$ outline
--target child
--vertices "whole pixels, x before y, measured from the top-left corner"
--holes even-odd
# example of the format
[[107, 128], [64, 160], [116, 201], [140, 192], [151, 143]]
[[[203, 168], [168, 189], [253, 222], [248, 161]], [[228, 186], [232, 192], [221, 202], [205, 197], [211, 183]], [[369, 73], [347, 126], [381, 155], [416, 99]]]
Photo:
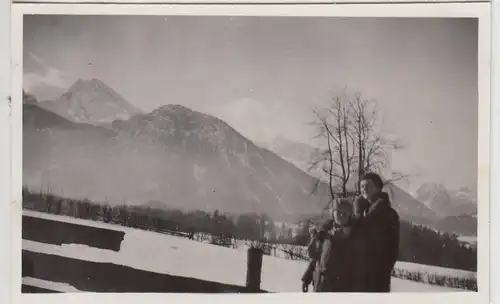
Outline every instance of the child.
[[319, 231], [315, 228], [310, 229], [310, 241], [308, 245], [308, 253], [310, 260], [307, 268], [302, 278], [302, 291], [307, 293], [309, 285], [313, 282], [313, 276], [315, 268], [320, 256], [322, 245], [328, 231], [333, 228], [333, 220], [327, 220], [321, 227]]
[[338, 199], [334, 202], [333, 211], [333, 215], [334, 227], [328, 231], [322, 245], [320, 257], [319, 257], [314, 276], [314, 284], [315, 292], [359, 292], [363, 291], [365, 280], [365, 255], [366, 253], [363, 236], [353, 224], [353, 207], [347, 199]]

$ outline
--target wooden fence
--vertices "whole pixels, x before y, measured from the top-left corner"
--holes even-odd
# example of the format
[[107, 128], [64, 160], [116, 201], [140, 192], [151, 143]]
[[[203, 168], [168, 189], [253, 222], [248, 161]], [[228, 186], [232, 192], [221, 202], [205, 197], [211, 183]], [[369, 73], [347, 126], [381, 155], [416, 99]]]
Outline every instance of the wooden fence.
[[[30, 245], [30, 249], [22, 248], [22, 271], [23, 283], [20, 290], [24, 293], [43, 293], [58, 292], [57, 290], [30, 284], [28, 279], [51, 283], [64, 283], [84, 292], [118, 292], [122, 293], [133, 292], [138, 293], [145, 292], [194, 293], [235, 293], [266, 292], [260, 289], [260, 269], [249, 269], [247, 276], [254, 278], [244, 286], [230, 285], [193, 278], [182, 277], [136, 269], [132, 267], [110, 263], [106, 263], [68, 257], [55, 252], [53, 254], [44, 250], [37, 251]], [[119, 251], [126, 232], [121, 231], [95, 227], [29, 216], [23, 216], [22, 227], [22, 236], [23, 240], [49, 245], [76, 244], [86, 245], [90, 247], [114, 251]], [[194, 236], [181, 232], [165, 230], [160, 232], [189, 238]], [[258, 272], [258, 279], [253, 273]]]

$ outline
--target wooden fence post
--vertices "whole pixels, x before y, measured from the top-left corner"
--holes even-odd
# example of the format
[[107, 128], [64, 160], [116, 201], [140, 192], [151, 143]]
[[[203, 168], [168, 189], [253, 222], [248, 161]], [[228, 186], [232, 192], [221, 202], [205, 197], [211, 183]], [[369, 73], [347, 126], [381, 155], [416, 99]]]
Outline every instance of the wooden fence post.
[[250, 292], [260, 292], [261, 275], [262, 269], [263, 252], [261, 248], [249, 247], [247, 254], [247, 273], [246, 286]]

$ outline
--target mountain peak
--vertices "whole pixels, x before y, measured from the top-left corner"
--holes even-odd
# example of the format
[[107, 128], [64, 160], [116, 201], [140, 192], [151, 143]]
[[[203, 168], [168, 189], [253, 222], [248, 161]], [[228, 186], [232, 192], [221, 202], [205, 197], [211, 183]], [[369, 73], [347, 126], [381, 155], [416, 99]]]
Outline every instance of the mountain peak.
[[416, 198], [423, 203], [428, 207], [433, 210], [439, 215], [443, 217], [449, 215], [450, 209], [452, 209], [453, 204], [449, 192], [444, 185], [437, 183], [425, 183], [416, 191]]
[[163, 118], [167, 118], [167, 120], [172, 120], [185, 126], [190, 125], [193, 127], [198, 127], [202, 128], [231, 130], [237, 132], [225, 122], [218, 118], [214, 116], [201, 112], [194, 110], [183, 105], [177, 104], [169, 104], [160, 106], [154, 110], [148, 115], [155, 116]]
[[43, 102], [42, 106], [72, 121], [80, 123], [86, 123], [98, 125], [110, 123], [118, 119], [127, 119], [141, 112], [127, 102], [122, 96], [109, 86], [99, 79], [94, 78], [87, 80], [79, 78], [68, 90], [68, 91], [55, 100]]
[[443, 184], [430, 182], [425, 182], [427, 183], [423, 183], [417, 191], [432, 190], [445, 190], [446, 192], [446, 188]]
[[177, 104], [167, 104], [169, 105], [164, 105], [160, 106], [154, 110], [151, 114], [155, 115], [159, 115], [162, 116], [168, 114], [191, 114], [195, 112], [195, 111], [185, 106]]
[[416, 191], [416, 198], [425, 204], [439, 215], [442, 217], [451, 216], [455, 216], [465, 214], [472, 214], [478, 211], [476, 203], [477, 199], [477, 195], [474, 191], [469, 189], [466, 187], [462, 187], [457, 191], [449, 191], [446, 186], [438, 183], [425, 183]]
[[73, 86], [77, 86], [83, 84], [85, 82], [82, 78], [78, 78], [77, 80], [73, 85]]
[[78, 92], [82, 90], [102, 90], [107, 91], [111, 94], [117, 94], [116, 92], [102, 81], [98, 79], [94, 78], [90, 79], [91, 80], [86, 80], [79, 78], [78, 79], [69, 89], [69, 92]]

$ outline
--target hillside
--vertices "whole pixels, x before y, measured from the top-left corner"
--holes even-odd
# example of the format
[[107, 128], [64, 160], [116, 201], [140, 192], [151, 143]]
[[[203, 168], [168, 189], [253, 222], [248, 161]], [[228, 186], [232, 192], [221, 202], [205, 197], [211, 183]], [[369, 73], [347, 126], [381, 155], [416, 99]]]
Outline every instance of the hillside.
[[429, 224], [437, 220], [438, 218], [433, 210], [432, 210], [403, 190], [394, 184], [390, 183], [391, 184], [386, 185], [384, 189], [389, 195], [393, 206], [395, 210], [399, 213], [400, 217], [409, 221], [420, 224]]
[[[212, 207], [229, 212], [264, 212], [274, 214], [283, 212], [286, 214], [314, 212], [323, 199], [320, 194], [310, 197], [310, 189], [314, 183], [314, 179], [273, 153], [256, 146], [220, 119], [177, 105], [167, 105], [159, 108], [148, 114], [136, 116], [127, 121], [122, 121], [113, 125], [117, 134], [116, 143], [126, 148], [137, 156], [145, 151], [154, 151], [161, 148], [169, 157], [162, 157], [162, 164], [176, 173], [165, 175], [159, 172], [162, 178], [154, 180], [149, 178], [151, 185], [158, 184], [159, 179], [170, 190], [163, 195], [173, 197], [167, 201], [182, 200], [184, 205], [192, 201], [209, 201]], [[139, 167], [133, 172], [142, 171]]]
[[464, 236], [477, 236], [478, 223], [477, 218], [469, 215], [461, 215], [459, 216], [449, 216], [441, 219], [432, 225], [432, 227], [443, 232], [454, 233]]
[[[99, 161], [93, 160], [92, 157], [105, 154], [104, 145], [108, 139], [113, 137], [114, 133], [106, 129], [91, 125], [74, 123], [51, 112], [34, 105], [24, 104], [23, 109], [23, 183], [38, 189], [54, 190], [62, 194], [78, 194], [83, 182], [86, 186], [91, 187], [92, 181], [99, 183]], [[85, 194], [89, 189], [79, 192]], [[74, 174], [73, 170], [77, 170], [78, 174]]]
[[319, 179], [324, 178], [324, 174], [322, 170], [317, 168], [311, 168], [311, 164], [312, 160], [318, 157], [317, 155], [319, 152], [311, 146], [306, 144], [293, 141], [286, 138], [282, 136], [275, 137], [275, 139], [268, 143], [262, 143], [261, 146], [275, 153], [284, 159], [293, 164], [300, 169], [314, 177]]

